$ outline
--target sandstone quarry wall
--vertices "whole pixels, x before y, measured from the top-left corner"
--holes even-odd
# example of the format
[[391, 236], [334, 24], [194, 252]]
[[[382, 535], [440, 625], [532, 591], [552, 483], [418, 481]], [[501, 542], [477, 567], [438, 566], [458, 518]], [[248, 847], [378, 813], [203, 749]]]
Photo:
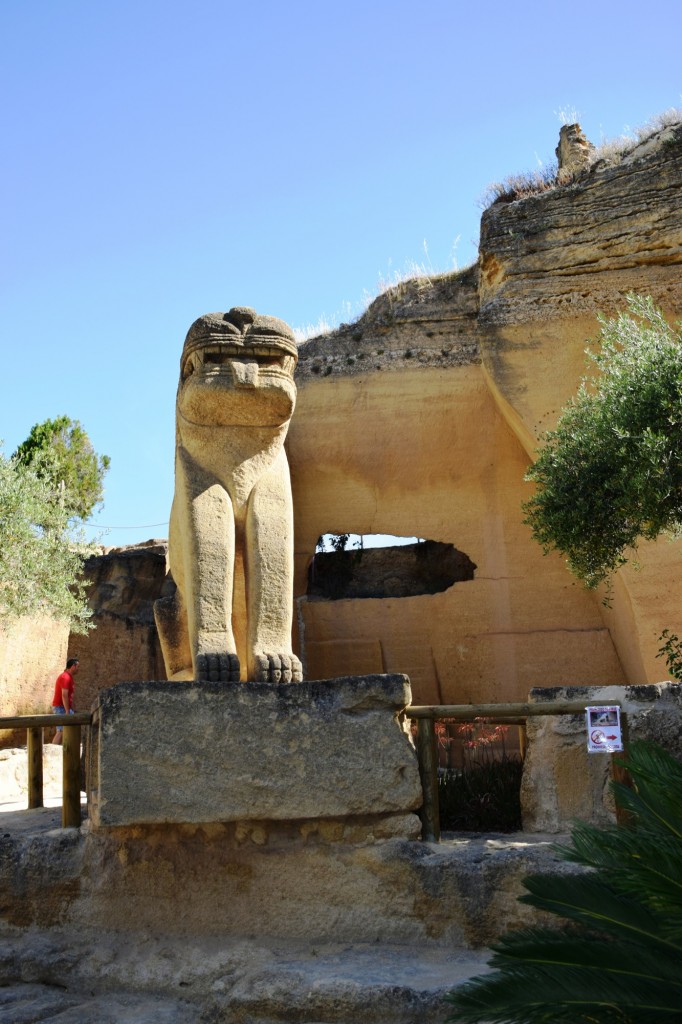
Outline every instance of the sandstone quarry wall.
[[55, 680], [66, 664], [68, 636], [68, 624], [45, 616], [20, 618], [12, 622], [0, 621], [0, 715], [7, 716], [26, 714], [44, 714], [50, 712]]
[[[585, 346], [598, 332], [597, 313], [623, 310], [628, 290], [650, 293], [672, 319], [682, 316], [682, 212], [678, 198], [682, 176], [682, 125], [652, 138], [612, 167], [599, 160], [554, 190], [513, 202], [497, 202], [483, 214], [479, 262], [465, 271], [402, 283], [379, 297], [358, 321], [301, 345], [297, 377], [299, 395], [287, 445], [294, 489], [296, 642], [308, 679], [378, 672], [406, 672], [410, 677], [416, 703], [524, 699], [534, 686], [641, 684], [660, 680], [666, 670], [656, 656], [661, 629], [682, 630], [682, 618], [674, 584], [682, 561], [681, 542], [644, 543], [639, 551], [640, 571], [628, 566], [617, 575], [609, 608], [572, 578], [559, 555], [544, 556], [522, 521], [521, 503], [530, 491], [523, 478], [543, 431], [551, 427], [586, 369]], [[165, 678], [151, 613], [152, 600], [166, 587], [165, 556], [151, 541], [146, 549], [119, 549], [92, 563], [92, 600], [98, 628], [86, 642], [77, 637], [71, 647], [83, 658], [79, 682], [84, 696], [120, 680]], [[307, 592], [309, 571], [319, 535], [331, 532], [409, 536], [452, 545], [477, 565], [473, 576], [437, 593], [333, 600]]]
[[[297, 591], [301, 651], [310, 677], [343, 672], [404, 671], [411, 676], [415, 702], [523, 699], [541, 678], [551, 685], [656, 681], [666, 672], [655, 656], [662, 628], [682, 629], [673, 583], [679, 568], [682, 548], [665, 540], [641, 546], [639, 573], [629, 566], [618, 575], [609, 609], [572, 579], [558, 555], [544, 557], [522, 522], [521, 502], [530, 492], [522, 480], [543, 431], [550, 428], [586, 370], [585, 345], [598, 334], [597, 313], [623, 310], [628, 290], [650, 293], [672, 318], [682, 315], [682, 213], [678, 199], [682, 175], [682, 128], [664, 131], [612, 168], [599, 163], [551, 192], [510, 203], [496, 203], [483, 215], [479, 264], [462, 273], [408, 282], [381, 296], [358, 322], [302, 345], [299, 364], [299, 400], [289, 439], [296, 512]], [[402, 599], [325, 601], [306, 598], [306, 575], [318, 535], [328, 532], [387, 533], [451, 542], [477, 564], [474, 580], [456, 583], [444, 593]]]
[[123, 681], [164, 680], [166, 675], [153, 613], [153, 601], [165, 594], [172, 583], [167, 580], [167, 545], [165, 541], [150, 540], [144, 544], [110, 549], [87, 560], [84, 569], [88, 585], [88, 600], [92, 609], [95, 628], [87, 636], [73, 635], [69, 638], [69, 657], [78, 656], [81, 664], [76, 686], [76, 702], [79, 710], [89, 710], [101, 689]]
[[[607, 168], [598, 163], [576, 181], [547, 194], [543, 203], [536, 197], [518, 203], [493, 205], [482, 217], [480, 257], [480, 315], [482, 364], [498, 406], [528, 452], [532, 452], [542, 431], [553, 427], [562, 404], [573, 394], [585, 369], [584, 348], [597, 332], [596, 316], [600, 312], [610, 315], [624, 309], [628, 291], [650, 294], [672, 321], [682, 317], [682, 208], [678, 199], [682, 182], [682, 125], [669, 126], [641, 144], [616, 165]], [[682, 547], [665, 539], [641, 545], [638, 554], [641, 572], [628, 565], [615, 581], [611, 609], [602, 609], [630, 683], [656, 682], [665, 675], [664, 663], [656, 660], [659, 634], [666, 627], [679, 631], [682, 618], [673, 590], [682, 560]]]
[[[549, 678], [570, 682], [579, 666], [582, 678], [622, 681], [621, 667], [595, 601], [567, 573], [559, 557], [545, 559], [522, 522], [520, 504], [528, 488], [522, 482], [529, 460], [496, 406], [477, 363], [446, 371], [430, 367], [350, 377], [327, 377], [303, 387], [297, 418], [292, 426], [290, 447], [296, 520], [296, 594], [306, 674], [310, 678], [402, 670], [409, 675], [417, 703], [445, 703], [515, 699]], [[416, 536], [452, 544], [478, 565], [473, 580], [459, 582], [438, 594], [386, 599], [322, 600], [306, 597], [308, 567], [319, 535], [328, 531]]]

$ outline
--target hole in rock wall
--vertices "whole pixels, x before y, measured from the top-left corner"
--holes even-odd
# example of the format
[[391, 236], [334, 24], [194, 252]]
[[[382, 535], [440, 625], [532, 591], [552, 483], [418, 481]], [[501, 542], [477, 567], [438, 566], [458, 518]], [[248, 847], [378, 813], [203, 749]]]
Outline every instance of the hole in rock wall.
[[369, 598], [394, 598], [434, 594], [444, 591], [457, 582], [472, 580], [477, 566], [467, 555], [448, 543], [409, 537], [394, 537], [382, 535], [326, 534], [320, 537], [309, 569], [307, 594], [309, 598], [331, 600]]

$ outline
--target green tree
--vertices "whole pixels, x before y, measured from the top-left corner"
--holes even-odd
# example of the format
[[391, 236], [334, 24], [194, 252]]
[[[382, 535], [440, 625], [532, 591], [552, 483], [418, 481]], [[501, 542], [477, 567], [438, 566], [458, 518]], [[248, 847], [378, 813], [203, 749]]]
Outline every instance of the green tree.
[[98, 456], [80, 423], [63, 416], [33, 426], [28, 437], [17, 449], [13, 457], [17, 463], [34, 470], [37, 475], [52, 484], [56, 498], [66, 510], [69, 518], [86, 520], [96, 505], [103, 501], [103, 480], [111, 462], [107, 455]]
[[595, 587], [623, 563], [640, 538], [653, 539], [665, 530], [679, 531], [682, 521], [682, 325], [671, 328], [651, 299], [632, 294], [627, 297], [629, 311], [611, 319], [601, 317], [600, 349], [590, 354], [598, 373], [583, 380], [578, 393], [562, 413], [555, 430], [544, 435], [544, 445], [527, 478], [537, 484], [536, 494], [523, 506], [534, 536], [546, 550], [557, 549], [566, 556], [570, 570], [590, 587]]
[[69, 620], [74, 632], [87, 632], [91, 614], [85, 599], [84, 585], [80, 577], [84, 557], [92, 551], [69, 526], [68, 511], [54, 500], [54, 488], [50, 482], [14, 459], [7, 459], [0, 450], [0, 616], [8, 618], [39, 613]]
[[682, 765], [659, 746], [641, 741], [632, 743], [626, 764], [633, 781], [633, 790], [619, 783], [613, 786], [618, 804], [629, 812], [629, 824], [600, 830], [582, 823], [573, 830], [573, 846], [558, 849], [564, 858], [591, 869], [587, 874], [531, 877], [523, 882], [528, 892], [520, 901], [564, 919], [561, 928], [538, 927], [508, 933], [493, 950], [492, 973], [475, 978], [447, 996], [455, 1011], [450, 1019], [458, 1024], [527, 1024], [565, 1022], [572, 1024], [657, 1024], [682, 1020]]

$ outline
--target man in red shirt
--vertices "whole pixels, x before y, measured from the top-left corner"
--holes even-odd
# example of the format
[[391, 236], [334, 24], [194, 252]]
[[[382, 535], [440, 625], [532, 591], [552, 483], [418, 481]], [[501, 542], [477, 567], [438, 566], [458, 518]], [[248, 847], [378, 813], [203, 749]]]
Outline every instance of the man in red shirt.
[[[69, 714], [74, 713], [73, 695], [74, 691], [74, 677], [79, 669], [79, 662], [77, 658], [71, 658], [67, 660], [65, 671], [60, 674], [56, 680], [52, 706], [53, 713], [60, 714]], [[61, 744], [63, 740], [62, 726], [57, 726], [57, 732], [51, 743]]]

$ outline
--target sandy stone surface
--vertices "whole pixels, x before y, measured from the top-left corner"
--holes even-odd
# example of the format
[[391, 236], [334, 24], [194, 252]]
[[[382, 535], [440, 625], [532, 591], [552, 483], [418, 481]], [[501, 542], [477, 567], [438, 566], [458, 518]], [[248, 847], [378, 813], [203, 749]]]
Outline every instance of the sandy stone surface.
[[55, 1022], [73, 1024], [193, 1024], [199, 1021], [199, 1008], [184, 1001], [161, 996], [130, 993], [125, 990], [97, 995], [91, 990], [77, 991], [57, 985], [21, 982], [4, 986], [0, 991], [0, 1019], [10, 1024], [31, 1024]]
[[[27, 748], [9, 748], [0, 751], [0, 812], [27, 808], [28, 775]], [[62, 790], [62, 746], [45, 744], [43, 748], [43, 792], [45, 806], [61, 806]]]
[[49, 713], [54, 689], [54, 682], [66, 663], [68, 637], [68, 624], [44, 616], [32, 618], [23, 617], [11, 622], [0, 620], [0, 715], [7, 716]]
[[[58, 809], [0, 813], [0, 1020], [111, 1024], [272, 1024], [294, 1020], [306, 1024], [443, 1024], [448, 1011], [442, 997], [454, 986], [486, 969], [486, 946], [507, 928], [537, 920], [534, 910], [517, 903], [521, 878], [536, 871], [558, 870], [547, 836], [449, 836], [439, 845], [418, 843], [376, 843], [352, 852], [348, 846], [318, 842], [316, 858], [293, 846], [288, 857], [276, 840], [269, 848], [250, 847], [240, 859], [228, 834], [184, 836], [186, 861], [169, 863], [159, 832], [142, 832], [93, 849], [89, 829], [60, 829]], [[201, 850], [204, 856], [191, 872], [193, 857]]]
[[[531, 717], [527, 723], [528, 748], [523, 771], [521, 798], [524, 829], [541, 832], [566, 832], [577, 818], [598, 826], [611, 825], [615, 820], [615, 805], [610, 786], [613, 771], [612, 758], [608, 753], [588, 753], [585, 714]], [[660, 744], [674, 756], [682, 760], [682, 684], [677, 682], [662, 683], [628, 687], [598, 687], [548, 688], [531, 691], [531, 701], [539, 703], [550, 700], [582, 700], [591, 705], [608, 705], [618, 703], [621, 707], [629, 741], [642, 739]]]
[[167, 579], [167, 542], [151, 540], [145, 543], [118, 548], [110, 548], [86, 560], [84, 574], [88, 587], [88, 602], [92, 610], [95, 629], [86, 636], [72, 635], [69, 642], [69, 656], [77, 656], [81, 662], [76, 687], [77, 707], [86, 711], [91, 708], [100, 689], [121, 681], [165, 679], [165, 669], [153, 613], [153, 602], [175, 588]]

